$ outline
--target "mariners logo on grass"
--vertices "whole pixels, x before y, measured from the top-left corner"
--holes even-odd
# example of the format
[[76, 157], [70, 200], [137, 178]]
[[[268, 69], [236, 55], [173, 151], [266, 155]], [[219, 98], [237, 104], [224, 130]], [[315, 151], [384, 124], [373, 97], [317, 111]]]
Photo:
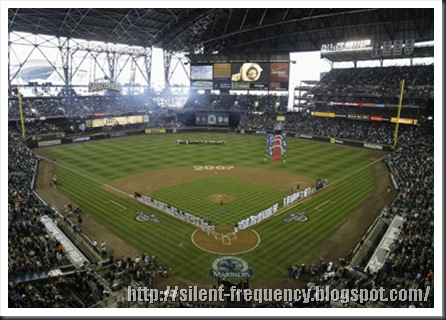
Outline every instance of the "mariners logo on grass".
[[283, 220], [285, 222], [283, 223], [298, 222], [305, 222], [309, 219], [308, 218], [305, 211], [298, 211], [300, 212], [290, 213], [289, 213], [287, 218]]
[[145, 222], [150, 221], [155, 223], [159, 223], [159, 221], [155, 214], [142, 211], [137, 211], [136, 214], [137, 212], [136, 220], [140, 222]]
[[210, 272], [210, 277], [219, 278], [250, 278], [253, 274], [251, 269], [249, 269], [248, 264], [245, 260], [234, 256], [224, 256], [213, 261], [212, 266]]

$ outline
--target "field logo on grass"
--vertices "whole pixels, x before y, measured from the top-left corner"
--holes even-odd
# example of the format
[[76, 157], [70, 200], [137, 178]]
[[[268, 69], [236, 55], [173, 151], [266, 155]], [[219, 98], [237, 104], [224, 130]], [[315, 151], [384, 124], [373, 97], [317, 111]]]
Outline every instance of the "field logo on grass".
[[155, 214], [151, 213], [147, 213], [141, 210], [136, 212], [137, 213], [136, 220], [140, 222], [145, 222], [150, 221], [155, 223], [159, 223], [159, 221]]
[[244, 260], [238, 257], [232, 256], [225, 256], [217, 259], [212, 263], [212, 267], [210, 270], [210, 277], [217, 278], [252, 278], [253, 274], [251, 269], [249, 269], [248, 263]]
[[290, 213], [288, 214], [288, 218], [284, 219], [284, 223], [297, 222], [304, 222], [308, 221], [308, 218], [305, 211], [298, 211], [300, 212]]

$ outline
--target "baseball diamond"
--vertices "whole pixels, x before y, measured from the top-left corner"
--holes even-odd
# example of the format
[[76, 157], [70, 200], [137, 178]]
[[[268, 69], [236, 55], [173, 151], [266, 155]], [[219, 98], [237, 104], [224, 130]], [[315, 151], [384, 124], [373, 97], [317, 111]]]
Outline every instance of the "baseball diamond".
[[441, 218], [442, 208], [440, 193], [442, 184], [441, 168], [441, 98], [433, 93], [441, 82], [441, 43], [436, 39], [441, 22], [440, 1], [405, 2], [403, 7], [358, 2], [354, 8], [340, 4], [306, 8], [297, 3], [274, 2], [276, 8], [220, 7], [193, 8], [191, 1], [170, 9], [168, 1], [152, 8], [131, 7], [133, 2], [118, 2], [117, 6], [71, 7], [77, 3], [64, 2], [63, 8], [43, 7], [36, 1], [17, 6], [18, 1], [1, 0], [3, 51], [4, 80], [2, 86], [4, 133], [4, 183], [2, 224], [2, 267], [5, 275], [0, 315], [27, 316], [29, 308], [43, 308], [32, 315], [57, 314], [57, 310], [88, 308], [99, 315], [172, 314], [173, 308], [195, 308], [193, 314], [294, 316], [307, 310], [313, 315], [351, 314], [373, 316], [381, 313], [413, 316], [440, 315], [442, 303]]
[[[1, 0], [3, 44], [3, 71], [1, 119], [6, 119], [3, 145], [8, 165], [8, 184], [4, 180], [2, 226], [2, 262], [5, 303], [0, 304], [1, 315], [28, 316], [28, 308], [81, 309], [96, 310], [100, 316], [138, 313], [171, 315], [174, 308], [196, 308], [192, 314], [210, 314], [294, 316], [304, 309], [330, 316], [347, 311], [368, 316], [396, 311], [398, 315], [440, 315], [442, 296], [441, 284], [434, 285], [434, 271], [441, 281], [442, 259], [437, 251], [442, 238], [441, 213], [441, 197], [434, 198], [434, 188], [441, 193], [441, 155], [433, 150], [441, 144], [441, 97], [433, 95], [441, 80], [441, 45], [436, 38], [441, 20], [440, 1], [426, 1], [391, 7], [359, 2], [355, 8], [343, 8], [341, 4], [305, 8], [299, 3], [273, 2], [276, 8], [210, 7], [169, 7], [169, 1], [153, 8], [131, 8], [131, 1], [108, 7], [76, 8], [65, 2], [63, 8], [46, 7], [18, 6], [15, 0]], [[271, 308], [281, 308], [280, 312], [265, 312]]]
[[[62, 191], [71, 201], [81, 206], [92, 219], [104, 225], [106, 229], [121, 240], [124, 247], [130, 246], [136, 252], [152, 252], [163, 258], [163, 264], [171, 266], [175, 276], [202, 283], [212, 284], [205, 271], [215, 256], [224, 253], [238, 254], [252, 265], [255, 273], [251, 283], [259, 285], [280, 280], [285, 267], [298, 261], [309, 261], [316, 252], [324, 249], [338, 229], [364, 205], [378, 191], [389, 184], [386, 169], [377, 177], [372, 170], [380, 164], [371, 165], [371, 160], [379, 160], [385, 152], [310, 142], [293, 138], [288, 139], [288, 163], [263, 162], [262, 149], [265, 137], [259, 136], [202, 133], [171, 135], [167, 134], [137, 136], [92, 142], [83, 148], [67, 145], [38, 149], [42, 155], [57, 160], [58, 191]], [[133, 192], [142, 193], [201, 218], [205, 217], [216, 225], [216, 233], [209, 235], [196, 227], [161, 212], [157, 213], [158, 224], [139, 223], [135, 218], [135, 212], [149, 208], [133, 199]], [[302, 189], [315, 184], [317, 179], [327, 179], [329, 186], [307, 198], [298, 200], [287, 211], [282, 208], [282, 199], [298, 188]], [[234, 234], [234, 224], [238, 221], [260, 212], [275, 203], [280, 203], [280, 209], [275, 215], [245, 231]], [[228, 145], [181, 145], [173, 142], [178, 139], [227, 140]], [[309, 220], [304, 224], [283, 223], [287, 213], [291, 213], [304, 210]], [[379, 213], [369, 207], [370, 220]], [[47, 191], [40, 192], [57, 202]], [[101, 236], [91, 229], [93, 239]]]

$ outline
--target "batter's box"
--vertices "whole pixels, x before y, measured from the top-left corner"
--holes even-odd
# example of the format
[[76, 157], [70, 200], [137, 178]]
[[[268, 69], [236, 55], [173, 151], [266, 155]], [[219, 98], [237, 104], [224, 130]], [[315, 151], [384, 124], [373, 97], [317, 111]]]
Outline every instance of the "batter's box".
[[214, 235], [216, 240], [222, 240], [223, 238], [223, 234], [221, 233], [217, 233], [216, 231], [215, 235]]
[[237, 240], [237, 237], [236, 232], [231, 233], [227, 234], [228, 238], [232, 240]]
[[222, 244], [225, 245], [231, 245], [231, 240], [228, 234], [224, 234], [222, 238]]

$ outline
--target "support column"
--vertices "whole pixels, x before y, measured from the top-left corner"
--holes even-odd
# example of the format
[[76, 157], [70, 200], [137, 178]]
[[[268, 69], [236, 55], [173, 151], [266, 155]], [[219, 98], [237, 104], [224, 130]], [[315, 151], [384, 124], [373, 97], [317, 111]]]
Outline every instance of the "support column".
[[112, 79], [116, 80], [115, 77], [116, 59], [116, 53], [107, 51], [106, 55], [109, 69], [109, 78]]
[[58, 38], [59, 46], [58, 46], [60, 53], [63, 72], [62, 76], [64, 84], [64, 91], [67, 93], [71, 85], [71, 70], [70, 66], [71, 62], [71, 57], [70, 50], [69, 41], [68, 37], [64, 42], [59, 36]]
[[147, 87], [147, 92], [150, 92], [151, 90], [151, 76], [152, 58], [152, 49], [146, 47], [145, 50], [144, 63], [146, 75]]
[[163, 50], [164, 64], [165, 83], [165, 87], [170, 87], [170, 79], [169, 74], [172, 57], [172, 53], [167, 51]]
[[8, 97], [11, 97], [12, 95], [11, 75], [10, 64], [11, 66], [10, 51], [11, 43], [10, 36], [10, 32], [8, 32]]

